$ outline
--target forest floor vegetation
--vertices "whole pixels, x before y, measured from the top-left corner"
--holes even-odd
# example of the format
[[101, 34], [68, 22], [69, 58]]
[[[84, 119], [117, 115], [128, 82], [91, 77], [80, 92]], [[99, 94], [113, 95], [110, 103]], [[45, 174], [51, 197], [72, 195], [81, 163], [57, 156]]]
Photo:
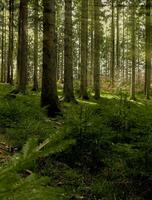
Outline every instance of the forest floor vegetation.
[[63, 114], [53, 119], [46, 117], [46, 110], [40, 107], [40, 94], [35, 92], [30, 92], [26, 95], [11, 95], [12, 87], [8, 85], [1, 84], [0, 87], [0, 200], [10, 199], [21, 200], [75, 200], [79, 199], [90, 200], [150, 200], [152, 195], [152, 100], [146, 100], [139, 94], [136, 102], [130, 101], [127, 93], [123, 92], [116, 94], [104, 93], [99, 101], [95, 101], [92, 96], [87, 102], [77, 98], [78, 104], [61, 103], [61, 108]]

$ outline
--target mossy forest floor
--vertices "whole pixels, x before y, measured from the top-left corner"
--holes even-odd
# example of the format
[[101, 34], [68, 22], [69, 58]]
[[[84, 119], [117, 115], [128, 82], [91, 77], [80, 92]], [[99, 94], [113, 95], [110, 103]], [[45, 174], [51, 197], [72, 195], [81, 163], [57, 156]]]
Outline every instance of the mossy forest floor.
[[96, 101], [91, 97], [89, 101], [83, 101], [78, 98], [78, 104], [73, 104], [61, 103], [62, 115], [54, 119], [50, 119], [46, 117], [46, 110], [40, 108], [40, 93], [30, 92], [26, 95], [11, 95], [12, 87], [1, 83], [0, 88], [0, 200], [57, 200], [61, 199], [70, 200], [80, 199], [89, 200], [141, 200], [145, 199], [150, 200], [152, 196], [152, 100], [145, 100], [143, 96], [137, 94], [137, 102], [129, 101], [127, 95], [124, 91], [114, 95], [108, 93], [104, 93], [99, 101]]

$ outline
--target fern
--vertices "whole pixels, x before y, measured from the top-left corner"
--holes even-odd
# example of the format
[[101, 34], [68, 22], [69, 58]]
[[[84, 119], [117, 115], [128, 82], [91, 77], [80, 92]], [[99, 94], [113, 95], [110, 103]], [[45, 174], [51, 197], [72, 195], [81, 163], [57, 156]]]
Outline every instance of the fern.
[[75, 140], [68, 140], [64, 138], [64, 134], [59, 133], [55, 133], [49, 138], [48, 138], [40, 144], [38, 144], [38, 140], [34, 138], [35, 139], [30, 139], [24, 146], [21, 153], [19, 153], [13, 156], [11, 160], [4, 166], [0, 168], [0, 198], [1, 200], [10, 199], [22, 200], [26, 199], [37, 200], [41, 199], [46, 200], [51, 196], [51, 200], [56, 199], [64, 199], [65, 196], [64, 191], [58, 188], [52, 188], [47, 186], [48, 181], [48, 177], [39, 177], [35, 174], [31, 172], [25, 177], [23, 177], [24, 173], [22, 172], [27, 172], [28, 167], [39, 157], [44, 157], [54, 153], [61, 152], [67, 148], [72, 144], [74, 144]]

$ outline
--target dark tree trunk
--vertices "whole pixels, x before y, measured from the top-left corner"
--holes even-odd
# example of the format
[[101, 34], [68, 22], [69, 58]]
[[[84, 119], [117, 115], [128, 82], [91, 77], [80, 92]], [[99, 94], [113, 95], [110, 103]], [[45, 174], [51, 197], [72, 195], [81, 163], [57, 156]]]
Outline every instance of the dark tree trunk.
[[111, 31], [111, 53], [110, 68], [110, 73], [111, 85], [112, 89], [114, 87], [114, 83], [115, 69], [115, 29], [114, 14], [114, 4], [113, 0], [112, 0], [112, 4], [111, 6], [112, 12]]
[[81, 96], [83, 99], [88, 99], [87, 86], [87, 82], [88, 60], [88, 0], [82, 0], [81, 11], [81, 84], [80, 88]]
[[65, 17], [64, 39], [64, 99], [66, 102], [75, 101], [75, 99], [73, 89], [73, 69], [72, 48], [72, 0], [65, 0]]
[[147, 99], [151, 98], [150, 97], [150, 92], [151, 76], [151, 17], [150, 13], [151, 5], [151, 0], [146, 0], [146, 28], [145, 33], [146, 31], [145, 47], [145, 94]]
[[1, 50], [1, 81], [3, 84], [4, 80], [4, 68], [5, 70], [4, 61], [4, 12], [5, 12], [3, 7], [2, 21], [2, 34], [1, 38], [2, 36]]
[[7, 83], [13, 84], [13, 48], [14, 50], [13, 46], [14, 42], [13, 35], [13, 25], [14, 13], [13, 15], [14, 11], [14, 0], [9, 0], [9, 42], [8, 53], [7, 68]]
[[57, 64], [56, 61], [56, 45], [55, 26], [55, 0], [43, 0], [43, 4], [44, 8], [43, 13], [43, 66], [42, 85], [41, 104], [42, 107], [47, 107], [48, 111], [48, 116], [49, 116], [53, 117], [57, 115], [60, 110], [59, 111], [59, 106], [57, 92], [56, 73]]
[[17, 88], [18, 92], [24, 93], [26, 92], [27, 80], [27, 45], [27, 26], [28, 8], [28, 1], [26, 0], [21, 0], [20, 2], [19, 19], [19, 24], [18, 47], [18, 52], [17, 65], [18, 73], [17, 71], [18, 77], [17, 84], [18, 84]]
[[94, 87], [95, 95], [95, 99], [99, 99], [100, 97], [100, 41], [101, 43], [100, 38], [100, 18], [99, 20], [100, 12], [100, 0], [94, 0]]

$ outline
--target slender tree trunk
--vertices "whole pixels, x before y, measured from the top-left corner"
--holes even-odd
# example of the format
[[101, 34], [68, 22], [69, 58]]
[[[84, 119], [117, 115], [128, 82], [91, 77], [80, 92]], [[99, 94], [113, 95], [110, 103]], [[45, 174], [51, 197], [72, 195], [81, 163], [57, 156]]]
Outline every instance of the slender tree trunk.
[[88, 0], [82, 0], [81, 11], [81, 87], [80, 85], [81, 97], [84, 99], [88, 99], [87, 86], [87, 79], [88, 63]]
[[136, 60], [136, 55], [135, 50], [136, 52], [135, 41], [136, 43], [135, 39], [136, 41], [135, 37], [136, 37], [135, 29], [136, 31], [135, 24], [136, 26], [135, 21], [135, 0], [133, 0], [132, 5], [132, 24], [131, 39], [131, 46], [132, 44], [131, 48], [132, 62], [132, 69], [131, 84], [131, 97], [129, 97], [133, 100], [135, 100], [135, 76]]
[[116, 53], [116, 61], [117, 73], [117, 77], [119, 77], [120, 67], [120, 40], [119, 36], [120, 34], [120, 30], [118, 29], [120, 29], [119, 25], [119, 21], [120, 9], [119, 0], [117, 0], [117, 20], [116, 24], [117, 30], [117, 38]]
[[113, 0], [112, 1], [112, 6], [111, 4], [112, 9], [111, 7], [112, 11], [112, 15], [111, 28], [111, 61], [110, 66], [111, 64], [110, 69], [110, 73], [111, 85], [112, 89], [114, 87], [114, 83], [115, 69], [115, 29], [114, 14], [114, 4]]
[[13, 48], [14, 50], [13, 46], [14, 42], [13, 35], [13, 25], [14, 13], [13, 15], [14, 11], [14, 0], [9, 0], [9, 41], [8, 52], [7, 67], [7, 83], [13, 84]]
[[151, 5], [151, 0], [146, 0], [146, 28], [145, 33], [146, 31], [145, 47], [145, 94], [147, 99], [150, 99], [150, 92], [151, 76], [151, 17], [150, 13]]
[[27, 25], [28, 7], [28, 1], [26, 0], [20, 0], [19, 20], [19, 29], [18, 38], [19, 36], [18, 43], [18, 57], [17, 61], [18, 77], [18, 82], [17, 91], [20, 92], [24, 93], [26, 92], [27, 80], [27, 46]]
[[43, 66], [42, 85], [41, 104], [42, 107], [47, 107], [48, 109], [48, 116], [49, 116], [53, 117], [57, 115], [60, 110], [59, 109], [59, 105], [57, 92], [56, 73], [57, 68], [56, 57], [56, 44], [55, 25], [55, 0], [43, 0], [43, 4], [44, 8], [43, 13]]
[[4, 17], [4, 81], [6, 84], [7, 80], [7, 12], [5, 8]]
[[150, 97], [150, 91], [151, 75], [151, 17], [150, 13], [151, 7], [151, 0], [146, 0], [146, 28], [145, 33], [146, 31], [145, 47], [145, 94], [147, 99], [151, 98]]
[[66, 102], [75, 101], [75, 99], [73, 89], [73, 69], [72, 48], [72, 0], [65, 0], [65, 20], [64, 37], [64, 99]]
[[127, 25], [126, 38], [127, 38], [126, 41], [127, 45], [126, 43], [126, 62], [125, 75], [125, 79], [127, 85], [128, 83], [128, 77], [129, 65], [129, 61], [128, 57], [129, 51], [129, 29]]
[[37, 91], [38, 89], [38, 26], [39, 24], [38, 17], [39, 19], [38, 10], [39, 3], [38, 5], [38, 0], [35, 0], [34, 3], [34, 13], [35, 11], [34, 16], [34, 70], [33, 85], [33, 91]]
[[138, 63], [137, 68], [138, 66], [137, 73], [138, 73], [137, 76], [137, 83], [139, 86], [140, 82], [140, 26], [139, 22], [140, 24], [139, 15], [138, 18], [138, 46], [137, 44], [138, 51], [137, 55], [138, 54], [137, 56], [139, 57], [137, 58], [138, 62], [137, 60]]
[[100, 0], [94, 0], [94, 87], [95, 95], [95, 99], [99, 99], [100, 97], [100, 18], [99, 20], [100, 12], [100, 2], [101, 4]]
[[122, 59], [122, 83], [124, 84], [125, 70], [125, 11], [124, 2], [123, 4], [123, 43], [122, 41], [123, 46]]
[[1, 81], [3, 84], [4, 80], [4, 12], [5, 12], [3, 7], [2, 21], [2, 37], [1, 52]]
[[91, 56], [90, 60], [91, 58], [91, 62], [90, 77], [90, 85], [93, 86], [93, 76], [94, 62], [94, 0], [91, 0]]

